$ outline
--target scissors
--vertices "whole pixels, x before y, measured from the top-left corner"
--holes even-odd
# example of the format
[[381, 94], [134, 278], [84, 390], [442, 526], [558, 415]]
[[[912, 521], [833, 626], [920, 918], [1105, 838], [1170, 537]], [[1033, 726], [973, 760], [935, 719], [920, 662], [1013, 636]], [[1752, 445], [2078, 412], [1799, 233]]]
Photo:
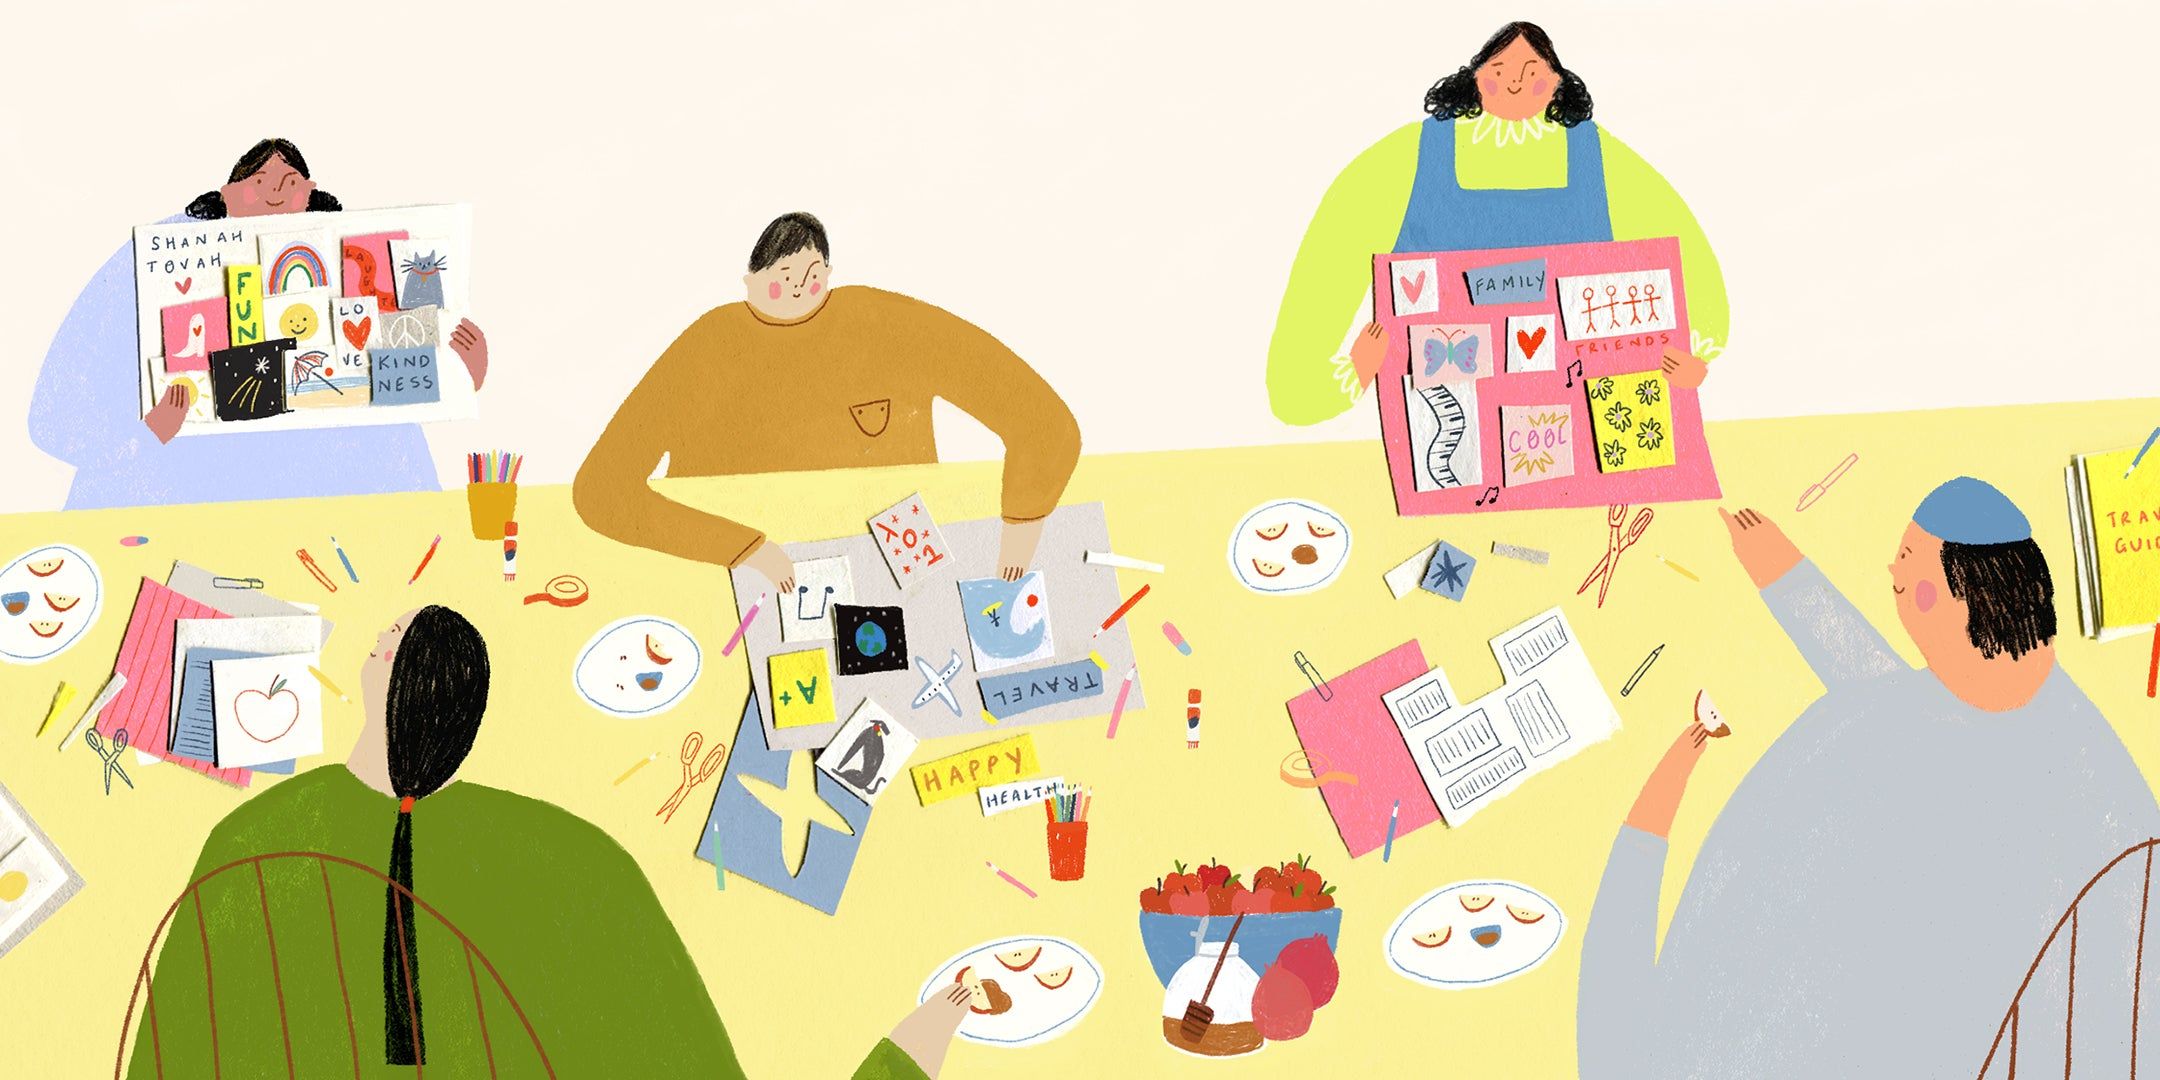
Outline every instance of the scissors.
[[103, 777], [105, 793], [110, 796], [112, 779], [116, 775], [132, 790], [132, 782], [119, 764], [119, 758], [129, 744], [128, 730], [122, 729], [115, 735], [109, 752], [95, 727], [84, 730], [85, 741], [104, 761]]
[[684, 778], [682, 783], [655, 814], [669, 821], [694, 787], [710, 779], [719, 768], [726, 752], [725, 746], [716, 742], [714, 748], [693, 771], [693, 765], [702, 746], [702, 734], [693, 730], [685, 737], [680, 754]]
[[1654, 511], [1647, 508], [1639, 511], [1631, 522], [1627, 521], [1628, 504], [1615, 504], [1608, 507], [1609, 540], [1607, 552], [1578, 589], [1578, 596], [1588, 590], [1593, 582], [1599, 583], [1598, 604], [1601, 608], [1622, 552], [1634, 544], [1646, 530], [1654, 516]]

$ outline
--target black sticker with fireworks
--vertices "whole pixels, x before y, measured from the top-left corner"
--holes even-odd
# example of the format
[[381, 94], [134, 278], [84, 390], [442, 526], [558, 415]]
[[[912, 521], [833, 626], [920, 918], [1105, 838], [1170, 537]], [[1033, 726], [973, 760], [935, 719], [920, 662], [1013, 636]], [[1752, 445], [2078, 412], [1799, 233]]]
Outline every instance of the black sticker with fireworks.
[[279, 338], [214, 352], [208, 357], [215, 415], [221, 421], [240, 421], [266, 418], [286, 412], [285, 354], [295, 346], [294, 338]]

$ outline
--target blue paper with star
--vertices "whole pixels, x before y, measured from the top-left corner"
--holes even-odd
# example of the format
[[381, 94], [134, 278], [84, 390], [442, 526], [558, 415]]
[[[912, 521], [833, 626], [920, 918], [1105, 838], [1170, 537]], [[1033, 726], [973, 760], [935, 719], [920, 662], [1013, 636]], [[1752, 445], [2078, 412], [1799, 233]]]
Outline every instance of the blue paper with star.
[[781, 790], [788, 788], [792, 755], [800, 752], [807, 761], [812, 752], [769, 749], [756, 699], [752, 696], [746, 706], [695, 855], [707, 863], [724, 862], [724, 869], [829, 914], [835, 913], [855, 863], [872, 807], [821, 770], [807, 768], [817, 796], [853, 830], [850, 836], [814, 820], [808, 823], [808, 843], [798, 870], [790, 873], [783, 850], [783, 831], [780, 816], [759, 798], [744, 779], [749, 776]]
[[1460, 602], [1467, 591], [1476, 562], [1475, 558], [1443, 540], [1439, 541], [1420, 582], [1420, 587], [1426, 591]]

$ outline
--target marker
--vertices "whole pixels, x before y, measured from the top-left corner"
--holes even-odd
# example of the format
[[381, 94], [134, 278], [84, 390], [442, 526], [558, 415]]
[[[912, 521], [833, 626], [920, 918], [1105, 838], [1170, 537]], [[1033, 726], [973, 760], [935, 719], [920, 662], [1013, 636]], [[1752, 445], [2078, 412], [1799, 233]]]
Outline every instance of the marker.
[[989, 861], [985, 859], [985, 864], [994, 874], [1022, 892], [1032, 899], [1039, 898], [1035, 891]]
[[58, 749], [64, 751], [68, 745], [78, 741], [83, 730], [97, 715], [113, 701], [127, 684], [126, 675], [115, 673], [60, 744]]
[[1678, 564], [1667, 559], [1660, 553], [1657, 557], [1660, 562], [1669, 568], [1692, 581], [1700, 582], [1700, 577]]
[[1150, 592], [1150, 586], [1144, 583], [1132, 596], [1127, 599], [1108, 616], [1091, 636], [1091, 641], [1108, 631], [1143, 598]]
[[300, 549], [295, 553], [303, 565], [318, 582], [329, 591], [333, 593], [337, 592], [337, 586], [322, 570], [319, 565], [305, 549]]
[[358, 578], [351, 562], [339, 544], [335, 535], [330, 537], [335, 552], [352, 582], [358, 584]]
[[1399, 799], [1394, 801], [1392, 806], [1383, 849], [1383, 863], [1391, 860], [1392, 843], [1396, 833], [1400, 803]]
[[441, 534], [436, 534], [425, 554], [408, 581], [408, 585], [414, 584], [431, 560], [439, 545], [441, 538]]
[[137, 547], [146, 545], [149, 541], [149, 537], [137, 535], [120, 538], [119, 542], [122, 546], [131, 547]]
[[1137, 670], [1136, 665], [1129, 668], [1122, 680], [1114, 702], [1110, 720], [1106, 732], [1106, 738], [1114, 738], [1136, 676]]
[[1090, 564], [1158, 573], [1164, 572], [1164, 565], [1123, 556], [1108, 552], [1088, 550], [1084, 554], [1084, 561]]
[[756, 618], [769, 595], [762, 591], [742, 618], [737, 627], [723, 648], [722, 657], [729, 656], [741, 642], [751, 622]]
[[1628, 696], [1636, 686], [1639, 681], [1654, 663], [1661, 653], [1664, 646], [1662, 642], [1647, 655], [1624, 685], [1621, 692], [1623, 697]]
[[518, 545], [518, 524], [514, 521], [507, 521], [504, 526], [503, 550], [504, 556], [504, 569], [503, 580], [507, 582], [515, 580]]
[[1162, 631], [1166, 637], [1183, 656], [1191, 656], [1193, 652], [1192, 648], [1172, 622], [1167, 621], [1162, 624]]
[[77, 689], [64, 680], [59, 683], [48, 710], [34, 737], [42, 737], [50, 724], [66, 707], [77, 694]]
[[2154, 630], [2154, 641], [2148, 675], [2148, 683], [2147, 692], [2148, 698], [2154, 698], [2160, 689], [2160, 623], [2156, 623]]
[[308, 671], [324, 689], [335, 695], [342, 702], [350, 703], [350, 698], [340, 688], [321, 671], [314, 666], [310, 665]]
[[1187, 742], [1188, 749], [1197, 749], [1199, 742], [1201, 713], [1200, 704], [1203, 697], [1199, 688], [1189, 690], [1188, 699], [1187, 722], [1188, 727]]
[[655, 751], [646, 758], [639, 761], [624, 772], [613, 782], [613, 786], [619, 786], [627, 780], [630, 776], [658, 758], [659, 752]]
[[1294, 661], [1301, 672], [1308, 680], [1324, 702], [1332, 700], [1332, 690], [1317, 668], [1300, 650], [1293, 653]]
[[2156, 440], [2160, 440], [2160, 427], [2156, 427], [2144, 443], [2123, 475], [2124, 479], [2128, 479], [2154, 445]]

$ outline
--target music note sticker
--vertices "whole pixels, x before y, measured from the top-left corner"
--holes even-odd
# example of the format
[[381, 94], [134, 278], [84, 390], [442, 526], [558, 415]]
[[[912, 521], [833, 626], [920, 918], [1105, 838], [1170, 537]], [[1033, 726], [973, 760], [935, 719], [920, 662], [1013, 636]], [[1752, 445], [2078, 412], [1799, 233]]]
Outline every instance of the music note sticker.
[[1489, 503], [1498, 503], [1502, 489], [1497, 486], [1488, 486], [1483, 493], [1474, 503], [1478, 506], [1483, 506]]

